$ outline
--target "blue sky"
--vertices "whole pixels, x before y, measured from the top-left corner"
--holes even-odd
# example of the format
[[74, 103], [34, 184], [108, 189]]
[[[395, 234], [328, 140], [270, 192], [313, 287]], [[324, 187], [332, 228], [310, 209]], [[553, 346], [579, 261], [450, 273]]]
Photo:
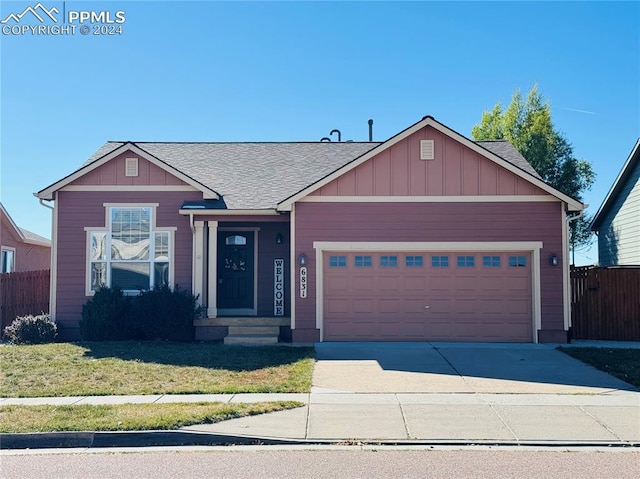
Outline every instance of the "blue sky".
[[[31, 195], [73, 171], [107, 140], [171, 141], [316, 141], [338, 127], [344, 139], [367, 140], [367, 119], [374, 118], [374, 140], [384, 140], [428, 114], [465, 135], [498, 100], [506, 105], [517, 88], [526, 94], [535, 82], [551, 103], [555, 125], [572, 142], [576, 156], [591, 161], [598, 176], [593, 189], [584, 196], [595, 213], [640, 134], [640, 2], [268, 2], [88, 1], [66, 1], [65, 10], [125, 11], [122, 36], [79, 35], [57, 36], [1, 35], [1, 129], [1, 200], [18, 225], [50, 238], [50, 213]], [[1, 2], [0, 17], [37, 5], [33, 2]], [[590, 264], [598, 260], [596, 247], [577, 255], [577, 263]], [[41, 0], [45, 7], [62, 9], [64, 2]]]

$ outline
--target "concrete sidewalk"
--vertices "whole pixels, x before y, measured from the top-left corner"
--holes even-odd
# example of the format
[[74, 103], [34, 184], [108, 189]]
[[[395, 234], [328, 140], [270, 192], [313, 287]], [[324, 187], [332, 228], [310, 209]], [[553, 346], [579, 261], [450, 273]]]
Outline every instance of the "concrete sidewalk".
[[186, 430], [232, 435], [308, 440], [419, 441], [466, 441], [520, 443], [525, 442], [592, 442], [640, 444], [640, 392], [615, 391], [600, 395], [510, 394], [375, 394], [311, 393], [305, 407], [258, 416], [242, 418], [209, 425], [189, 426]]
[[249, 437], [268, 439], [288, 439], [302, 441], [327, 441], [438, 442], [447, 441], [509, 443], [556, 443], [560, 442], [640, 445], [640, 392], [613, 390], [606, 393], [586, 395], [574, 394], [435, 394], [401, 393], [375, 394], [318, 392], [306, 394], [244, 394], [202, 395], [110, 396], [59, 398], [0, 398], [0, 405], [22, 404], [27, 405], [46, 404], [57, 405], [192, 402], [206, 401], [231, 403], [292, 400], [304, 403], [302, 408], [230, 420], [215, 424], [189, 426], [182, 430], [231, 437]]

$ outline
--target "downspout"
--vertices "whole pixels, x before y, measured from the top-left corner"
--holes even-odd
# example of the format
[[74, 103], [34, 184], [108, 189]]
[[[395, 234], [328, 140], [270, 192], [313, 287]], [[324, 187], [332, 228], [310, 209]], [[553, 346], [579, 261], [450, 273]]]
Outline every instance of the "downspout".
[[42, 206], [51, 210], [52, 212], [54, 209], [55, 208], [51, 206], [44, 203], [45, 200], [41, 199], [43, 198], [39, 198], [39, 202]]
[[[49, 317], [53, 322], [57, 322], [56, 319], [57, 297], [56, 299], [57, 289], [56, 279], [57, 275], [57, 210], [56, 208], [44, 203], [43, 199], [39, 197], [39, 203], [44, 207], [51, 210], [52, 223], [51, 238], [51, 247], [50, 274], [49, 308]], [[57, 191], [55, 194], [55, 198], [57, 198]], [[56, 201], [55, 199], [48, 201]]]
[[565, 259], [563, 266], [564, 270], [564, 287], [566, 296], [565, 299], [565, 309], [567, 333], [567, 340], [570, 344], [572, 338], [571, 307], [570, 301], [571, 295], [570, 266], [570, 260], [569, 260], [571, 252], [570, 235], [570, 223], [578, 219], [583, 216], [584, 210], [589, 205], [585, 205], [585, 208], [581, 210], [576, 214], [565, 217], [566, 223], [566, 250], [564, 251]]

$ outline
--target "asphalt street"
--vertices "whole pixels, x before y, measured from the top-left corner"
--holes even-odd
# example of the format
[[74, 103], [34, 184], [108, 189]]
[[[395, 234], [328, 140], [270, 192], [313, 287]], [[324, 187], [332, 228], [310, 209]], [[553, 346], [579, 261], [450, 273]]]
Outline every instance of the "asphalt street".
[[585, 479], [609, 477], [618, 479], [637, 478], [640, 471], [640, 453], [632, 449], [618, 449], [606, 452], [599, 449], [562, 450], [509, 448], [501, 449], [476, 448], [457, 450], [442, 448], [419, 448], [400, 450], [388, 448], [362, 448], [350, 446], [327, 449], [284, 449], [264, 447], [237, 448], [186, 448], [175, 450], [160, 450], [156, 449], [75, 451], [65, 450], [31, 452], [25, 451], [7, 451], [0, 454], [2, 479], [92, 479], [96, 478], [125, 479], [149, 479], [274, 478], [316, 479], [321, 478], [452, 478], [578, 478]]

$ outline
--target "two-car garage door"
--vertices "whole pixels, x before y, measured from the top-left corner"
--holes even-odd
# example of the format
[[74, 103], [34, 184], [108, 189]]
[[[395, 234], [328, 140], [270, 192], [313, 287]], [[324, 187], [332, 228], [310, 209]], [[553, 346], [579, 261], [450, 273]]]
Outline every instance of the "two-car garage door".
[[323, 341], [461, 341], [532, 342], [531, 252], [463, 252], [325, 252], [323, 256]]

